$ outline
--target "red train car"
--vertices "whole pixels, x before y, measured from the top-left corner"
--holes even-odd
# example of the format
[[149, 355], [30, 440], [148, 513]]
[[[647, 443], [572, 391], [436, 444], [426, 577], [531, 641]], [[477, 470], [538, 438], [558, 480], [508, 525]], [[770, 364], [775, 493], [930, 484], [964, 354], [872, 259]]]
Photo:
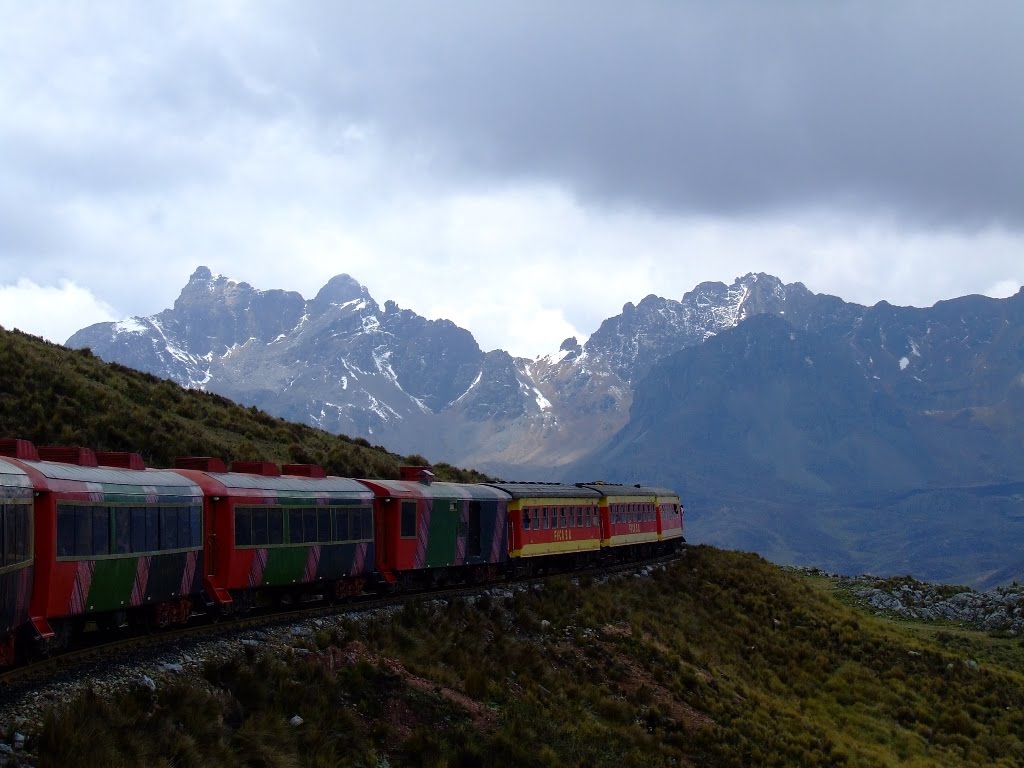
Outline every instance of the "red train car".
[[171, 471], [146, 469], [136, 454], [101, 454], [105, 461], [123, 466], [100, 466], [92, 450], [73, 448], [38, 448], [38, 459], [7, 459], [25, 473], [34, 488], [33, 526], [34, 560], [30, 621], [44, 650], [65, 647], [72, 633], [93, 622], [100, 626], [118, 626], [127, 622], [159, 626], [187, 621], [202, 590], [201, 491], [197, 486]]
[[12, 463], [0, 459], [0, 667], [14, 664], [20, 646], [19, 637], [28, 627], [34, 568], [32, 503], [33, 495], [32, 483], [26, 472]]
[[655, 488], [659, 523], [659, 539], [664, 550], [676, 550], [685, 542], [683, 526], [684, 508], [678, 495], [674, 491], [664, 488]]
[[285, 465], [285, 475], [274, 464], [262, 462], [235, 462], [230, 473], [218, 458], [181, 459], [176, 472], [199, 485], [204, 496], [206, 550], [208, 555], [206, 585], [214, 610], [226, 613], [248, 609], [262, 601], [298, 601], [315, 594], [330, 597], [358, 594], [376, 570], [371, 491], [354, 479], [326, 476], [321, 468], [307, 465]]
[[595, 561], [599, 556], [602, 538], [599, 511], [602, 493], [590, 487], [556, 483], [510, 482], [488, 484], [509, 495], [509, 555], [517, 572], [533, 572], [583, 567]]
[[431, 473], [424, 468], [402, 468], [405, 477], [419, 476], [419, 480], [361, 480], [375, 495], [375, 518], [377, 530], [378, 569], [386, 582], [420, 586], [456, 581], [477, 581], [494, 578], [508, 558], [507, 536], [508, 494], [485, 485], [433, 482]]
[[659, 489], [637, 485], [631, 486], [607, 483], [581, 484], [601, 494], [600, 511], [602, 532], [600, 545], [615, 557], [621, 558], [637, 556], [646, 556], [660, 549], [661, 523], [657, 501]]

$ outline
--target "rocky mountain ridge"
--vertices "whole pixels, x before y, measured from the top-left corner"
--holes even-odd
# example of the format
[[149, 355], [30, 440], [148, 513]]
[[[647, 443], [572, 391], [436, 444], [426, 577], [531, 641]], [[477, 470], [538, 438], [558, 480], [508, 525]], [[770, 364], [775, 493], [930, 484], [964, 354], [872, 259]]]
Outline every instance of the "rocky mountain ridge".
[[371, 438], [397, 450], [419, 452], [457, 462], [494, 468], [521, 465], [556, 466], [578, 458], [598, 440], [608, 439], [626, 423], [634, 385], [657, 360], [681, 348], [699, 343], [756, 312], [783, 312], [791, 296], [812, 295], [800, 284], [787, 286], [767, 275], [748, 275], [731, 285], [704, 283], [678, 301], [651, 295], [604, 322], [584, 345], [567, 338], [558, 354], [534, 359], [516, 358], [501, 350], [482, 351], [470, 333], [446, 320], [428, 320], [387, 300], [382, 307], [354, 278], [343, 274], [331, 279], [311, 301], [294, 292], [257, 289], [198, 267], [172, 307], [150, 317], [93, 325], [74, 334], [66, 345], [90, 348], [99, 356], [193, 387], [207, 389], [284, 417], [343, 433]]

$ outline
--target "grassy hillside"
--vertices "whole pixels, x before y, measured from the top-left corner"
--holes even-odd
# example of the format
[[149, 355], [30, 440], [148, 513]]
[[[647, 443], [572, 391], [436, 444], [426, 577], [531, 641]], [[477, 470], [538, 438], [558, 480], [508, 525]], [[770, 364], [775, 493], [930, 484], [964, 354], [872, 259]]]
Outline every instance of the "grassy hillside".
[[554, 578], [545, 587], [467, 601], [427, 602], [386, 617], [328, 625], [303, 642], [313, 653], [240, 657], [227, 664], [208, 664], [204, 681], [175, 683], [110, 700], [87, 696], [51, 711], [37, 743], [41, 765], [362, 766], [891, 766], [1024, 765], [1024, 649], [1019, 639], [993, 637], [957, 628], [892, 622], [857, 608], [827, 580], [781, 570], [754, 556], [702, 548], [690, 549], [681, 561], [646, 578], [629, 576], [608, 580]]
[[[174, 383], [97, 359], [88, 350], [74, 351], [16, 331], [0, 331], [0, 436], [25, 438], [40, 444], [80, 445], [98, 450], [140, 451], [150, 466], [170, 466], [176, 456], [194, 455], [215, 456], [229, 460], [250, 459], [322, 464], [332, 474], [357, 477], [398, 477], [398, 467], [404, 463], [420, 464], [426, 461], [420, 456], [400, 457], [359, 438], [354, 440], [276, 418], [254, 408], [243, 408], [220, 396], [184, 389]], [[483, 477], [439, 462], [434, 468], [441, 479], [472, 481]]]

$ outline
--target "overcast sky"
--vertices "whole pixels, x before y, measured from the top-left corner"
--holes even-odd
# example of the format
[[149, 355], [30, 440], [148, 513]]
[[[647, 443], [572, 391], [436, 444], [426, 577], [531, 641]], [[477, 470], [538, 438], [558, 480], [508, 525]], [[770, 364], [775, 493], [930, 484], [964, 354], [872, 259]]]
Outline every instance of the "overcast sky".
[[586, 337], [607, 317], [651, 293], [678, 299], [697, 284], [761, 270], [855, 302], [922, 305], [968, 293], [1009, 296], [1024, 280], [1024, 2], [636, 2], [327, 2], [0, 2], [0, 323], [61, 341], [89, 323], [155, 313], [170, 305], [199, 264], [259, 288], [296, 289], [309, 299], [333, 275], [347, 271], [377, 298], [469, 328], [484, 349], [503, 348], [528, 358], [553, 351], [566, 336]]

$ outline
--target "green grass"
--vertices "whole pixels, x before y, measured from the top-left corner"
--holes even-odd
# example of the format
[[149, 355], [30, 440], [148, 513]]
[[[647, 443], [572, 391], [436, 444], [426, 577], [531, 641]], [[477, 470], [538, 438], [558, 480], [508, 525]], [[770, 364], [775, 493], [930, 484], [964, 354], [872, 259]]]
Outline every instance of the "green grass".
[[[648, 579], [625, 577], [599, 583], [586, 576], [550, 578], [543, 590], [518, 592], [514, 597], [410, 605], [391, 617], [345, 622], [308, 641], [314, 651], [337, 648], [358, 660], [333, 672], [310, 656], [279, 659], [243, 655], [230, 664], [207, 669], [208, 689], [173, 687], [105, 703], [81, 699], [51, 713], [39, 743], [39, 759], [51, 764], [173, 765], [552, 766], [1011, 766], [1024, 764], [1024, 648], [1014, 639], [877, 617], [847, 603], [820, 579], [779, 569], [755, 556], [696, 547], [682, 561]], [[286, 723], [296, 713], [306, 721], [296, 729]]]

